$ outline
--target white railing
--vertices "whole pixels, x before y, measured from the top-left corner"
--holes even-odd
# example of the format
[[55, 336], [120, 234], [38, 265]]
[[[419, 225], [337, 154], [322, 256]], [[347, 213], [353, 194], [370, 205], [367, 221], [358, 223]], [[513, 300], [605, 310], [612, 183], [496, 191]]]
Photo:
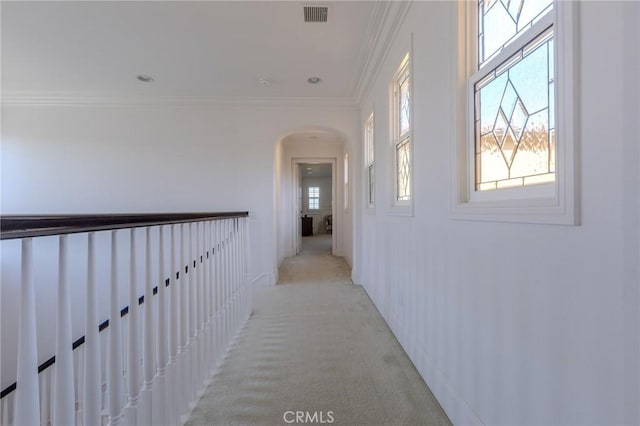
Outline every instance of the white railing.
[[[21, 275], [17, 342], [2, 341], [2, 345], [18, 345], [16, 384], [3, 390], [0, 402], [0, 424], [5, 425], [173, 425], [184, 423], [211, 380], [218, 363], [236, 332], [251, 313], [251, 292], [247, 277], [248, 223], [246, 214], [241, 216], [217, 218], [127, 228], [121, 224], [116, 229], [86, 232], [86, 291], [84, 336], [73, 343], [70, 299], [68, 235], [58, 235], [58, 267], [55, 359], [38, 366], [36, 295], [34, 281], [33, 241], [38, 237], [21, 238]], [[109, 263], [109, 319], [101, 324], [96, 275], [100, 261]], [[99, 231], [110, 233], [109, 259], [96, 257], [96, 235]], [[122, 263], [122, 241], [127, 243], [128, 262]], [[141, 296], [137, 289], [139, 276], [144, 276], [144, 292]], [[127, 271], [128, 283], [120, 283], [123, 269]], [[128, 307], [118, 303], [126, 297]], [[154, 282], [154, 277], [163, 277], [159, 282]]]

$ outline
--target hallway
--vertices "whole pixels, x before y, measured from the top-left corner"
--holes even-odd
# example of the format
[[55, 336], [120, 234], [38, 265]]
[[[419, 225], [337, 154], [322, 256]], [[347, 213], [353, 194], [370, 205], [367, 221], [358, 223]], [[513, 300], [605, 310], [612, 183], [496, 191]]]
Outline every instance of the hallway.
[[306, 419], [306, 423], [329, 423], [344, 425], [449, 425], [449, 421], [420, 376], [361, 287], [353, 285], [350, 279], [350, 270], [345, 261], [330, 254], [331, 236], [305, 237], [300, 255], [285, 260], [280, 269], [280, 280], [276, 287], [257, 290], [255, 297], [253, 314], [230, 349], [218, 373], [191, 415], [188, 425], [223, 425], [256, 424], [269, 425], [294, 423], [296, 411], [315, 418], [315, 422]]

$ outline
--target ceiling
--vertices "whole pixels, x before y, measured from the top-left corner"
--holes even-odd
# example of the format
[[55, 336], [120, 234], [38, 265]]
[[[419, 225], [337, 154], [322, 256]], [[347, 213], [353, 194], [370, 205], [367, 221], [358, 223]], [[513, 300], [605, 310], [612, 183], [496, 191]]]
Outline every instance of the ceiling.
[[[234, 1], [48, 2], [12, 2], [2, 1], [2, 88], [4, 93], [46, 94], [56, 93], [83, 96], [199, 96], [245, 98], [354, 98], [367, 56], [367, 39], [377, 3], [370, 1], [333, 1], [318, 3], [311, 1]], [[304, 23], [303, 4], [329, 6], [328, 23]], [[153, 76], [154, 83], [143, 83], [136, 80], [138, 74]], [[319, 76], [323, 82], [313, 85], [306, 81], [311, 76]], [[261, 85], [260, 78], [269, 79], [271, 84]]]
[[302, 178], [317, 178], [332, 177], [332, 166], [330, 163], [312, 164], [302, 163], [299, 165]]

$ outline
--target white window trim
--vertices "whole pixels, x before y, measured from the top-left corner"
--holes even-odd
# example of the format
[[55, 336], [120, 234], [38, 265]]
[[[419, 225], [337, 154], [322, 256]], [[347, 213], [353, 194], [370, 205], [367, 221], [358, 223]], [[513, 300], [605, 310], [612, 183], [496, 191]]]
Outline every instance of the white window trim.
[[350, 197], [349, 194], [349, 175], [350, 169], [349, 158], [349, 154], [345, 153], [343, 157], [344, 179], [343, 189], [344, 195], [344, 209], [345, 213], [349, 212]]
[[[575, 85], [578, 80], [576, 73], [577, 55], [573, 48], [576, 28], [574, 24], [579, 2], [555, 1], [553, 6], [555, 71], [556, 155], [556, 178], [551, 191], [545, 192], [544, 186], [508, 189], [489, 191], [500, 194], [485, 196], [483, 200], [471, 195], [474, 190], [471, 180], [475, 167], [471, 150], [474, 139], [473, 127], [468, 120], [473, 120], [473, 107], [470, 103], [473, 87], [468, 79], [476, 72], [477, 60], [476, 49], [477, 1], [452, 3], [452, 28], [457, 28], [457, 38], [452, 38], [452, 51], [459, 53], [452, 57], [452, 70], [457, 70], [456, 78], [452, 80], [452, 93], [457, 93], [451, 116], [456, 120], [451, 123], [452, 157], [452, 175], [451, 214], [453, 219], [569, 225], [579, 225], [578, 170], [576, 163], [578, 143], [575, 111], [576, 95]], [[513, 48], [510, 44], [506, 49]]]
[[[365, 120], [364, 133], [364, 176], [364, 204], [368, 212], [375, 212], [375, 203], [376, 199], [375, 194], [375, 178], [372, 186], [370, 179], [369, 169], [372, 165], [374, 168], [374, 177], [375, 175], [375, 114], [373, 110], [368, 116], [369, 117]], [[371, 125], [371, 136], [368, 135], [368, 130]], [[373, 153], [370, 159], [369, 152], [370, 148]], [[371, 193], [373, 194], [371, 198]]]
[[[390, 128], [391, 132], [390, 143], [392, 166], [390, 169], [392, 173], [392, 179], [391, 181], [392, 189], [391, 193], [392, 197], [389, 213], [393, 215], [404, 216], [413, 216], [415, 195], [414, 180], [414, 122], [413, 118], [414, 88], [413, 51], [413, 34], [411, 34], [410, 48], [401, 57], [400, 64], [391, 81], [389, 98], [390, 102], [391, 124]], [[396, 147], [408, 138], [409, 143], [410, 167], [409, 185], [410, 183], [410, 200], [398, 200], [397, 163], [397, 154]], [[399, 135], [399, 131], [398, 90], [398, 79], [408, 69], [409, 77], [409, 131], [402, 135]]]

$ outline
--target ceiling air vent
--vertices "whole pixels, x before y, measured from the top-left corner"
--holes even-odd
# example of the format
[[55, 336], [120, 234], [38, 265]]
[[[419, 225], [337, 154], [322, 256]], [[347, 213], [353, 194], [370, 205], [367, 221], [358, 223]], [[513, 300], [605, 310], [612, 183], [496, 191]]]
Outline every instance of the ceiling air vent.
[[320, 7], [304, 6], [304, 22], [327, 22], [328, 12], [328, 7]]

